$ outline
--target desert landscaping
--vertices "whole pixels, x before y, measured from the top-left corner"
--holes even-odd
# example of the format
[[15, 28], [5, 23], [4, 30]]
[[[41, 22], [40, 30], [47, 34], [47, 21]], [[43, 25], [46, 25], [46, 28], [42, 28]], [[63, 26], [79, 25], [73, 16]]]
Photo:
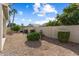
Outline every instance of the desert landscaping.
[[[0, 22], [0, 29], [1, 27], [0, 32], [0, 55], [3, 56], [78, 56], [79, 54], [79, 4], [77, 3], [62, 3], [64, 4], [60, 3], [56, 4], [52, 3], [51, 4], [49, 3], [43, 4], [45, 3], [15, 3], [11, 4], [7, 3], [5, 4], [0, 4], [0, 13], [1, 11], [0, 19], [1, 17]], [[24, 7], [19, 7], [19, 6], [23, 6]]]
[[40, 41], [31, 42], [33, 41], [28, 42], [26, 38], [26, 35], [21, 33], [15, 33], [12, 35], [7, 35], [7, 39], [5, 44], [4, 47], [4, 52], [3, 50], [1, 54], [0, 52], [0, 55], [11, 56], [27, 56], [25, 55], [30, 56], [40, 56], [38, 55], [42, 56], [46, 56], [44, 55], [51, 56], [61, 56], [59, 55], [66, 56], [67, 55], [68, 56], [72, 56], [72, 55], [76, 56], [79, 55], [79, 44], [70, 42], [66, 44], [63, 44], [58, 41], [58, 40], [45, 37], [44, 36], [41, 40], [40, 38]]

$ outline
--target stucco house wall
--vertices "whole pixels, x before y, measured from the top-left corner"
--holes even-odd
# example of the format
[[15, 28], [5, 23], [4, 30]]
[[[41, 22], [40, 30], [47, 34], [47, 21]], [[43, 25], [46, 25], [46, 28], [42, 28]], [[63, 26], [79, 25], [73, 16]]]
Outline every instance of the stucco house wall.
[[3, 50], [1, 49], [2, 45], [3, 33], [3, 14], [2, 5], [0, 3], [0, 50]]
[[8, 19], [8, 15], [9, 17], [8, 12], [9, 14], [8, 4], [0, 4], [0, 51], [4, 50], [3, 49], [4, 43], [5, 43], [6, 35], [6, 22]]

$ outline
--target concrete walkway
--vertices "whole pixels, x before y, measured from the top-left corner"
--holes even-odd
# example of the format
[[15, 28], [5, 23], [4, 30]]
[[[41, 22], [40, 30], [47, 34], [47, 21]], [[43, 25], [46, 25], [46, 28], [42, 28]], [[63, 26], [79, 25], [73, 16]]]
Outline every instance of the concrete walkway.
[[49, 39], [51, 38], [44, 37], [43, 40], [36, 42], [38, 41], [34, 42], [28, 42], [25, 34], [16, 33], [16, 34], [11, 35], [7, 35], [7, 39], [5, 44], [3, 52], [0, 53], [0, 55], [4, 56], [2, 55], [9, 56], [30, 56], [28, 55], [33, 56], [50, 56], [48, 55], [53, 56], [59, 56], [61, 55], [65, 56], [69, 56], [74, 55], [72, 56], [79, 55], [79, 44], [73, 43], [61, 44], [58, 40], [54, 39]]

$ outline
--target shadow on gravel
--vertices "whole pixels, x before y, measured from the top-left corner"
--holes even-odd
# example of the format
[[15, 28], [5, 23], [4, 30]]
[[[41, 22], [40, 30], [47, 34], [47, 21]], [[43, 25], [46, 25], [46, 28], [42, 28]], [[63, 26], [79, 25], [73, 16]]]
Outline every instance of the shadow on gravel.
[[39, 48], [41, 45], [41, 41], [26, 41], [25, 44], [30, 47], [35, 48]]
[[59, 39], [51, 38], [44, 36], [42, 39], [48, 42], [62, 47], [70, 50], [74, 52], [78, 55], [79, 55], [79, 44], [77, 43], [70, 42], [66, 43], [61, 43], [57, 40]]

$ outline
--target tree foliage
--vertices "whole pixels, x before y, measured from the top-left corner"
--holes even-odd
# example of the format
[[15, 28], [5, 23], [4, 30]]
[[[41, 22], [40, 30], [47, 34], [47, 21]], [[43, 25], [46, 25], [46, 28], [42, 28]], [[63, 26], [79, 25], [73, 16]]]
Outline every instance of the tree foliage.
[[9, 12], [9, 17], [13, 16], [11, 17], [13, 18], [11, 23], [11, 19], [9, 19], [9, 21], [8, 25], [11, 27], [13, 27], [9, 25], [12, 24], [13, 24], [15, 19], [15, 15], [17, 14], [17, 10], [11, 6], [13, 6], [13, 4], [10, 4], [8, 5], [10, 9]]
[[55, 20], [56, 21], [52, 21], [50, 19], [48, 23], [46, 23], [46, 26], [59, 26], [60, 24], [60, 22]]
[[11, 30], [18, 32], [21, 28], [21, 26], [14, 23], [12, 23], [12, 26]]
[[64, 9], [62, 14], [58, 15], [56, 16], [58, 17], [56, 17], [58, 21], [60, 21], [62, 25], [79, 25], [79, 5], [75, 4], [70, 4], [69, 6]]

